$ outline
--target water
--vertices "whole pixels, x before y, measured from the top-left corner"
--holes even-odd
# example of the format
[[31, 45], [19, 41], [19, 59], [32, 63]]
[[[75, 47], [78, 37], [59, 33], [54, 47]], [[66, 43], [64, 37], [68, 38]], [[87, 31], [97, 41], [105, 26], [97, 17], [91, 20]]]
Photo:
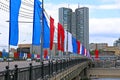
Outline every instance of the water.
[[120, 78], [99, 78], [97, 79], [91, 79], [94, 80], [120, 80]]

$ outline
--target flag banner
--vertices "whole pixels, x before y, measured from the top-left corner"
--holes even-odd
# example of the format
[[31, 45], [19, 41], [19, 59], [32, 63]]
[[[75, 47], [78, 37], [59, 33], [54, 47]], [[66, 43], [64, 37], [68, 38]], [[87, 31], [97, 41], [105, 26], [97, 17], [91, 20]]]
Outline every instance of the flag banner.
[[31, 54], [31, 59], [34, 59], [34, 54]]
[[17, 46], [18, 42], [19, 34], [18, 19], [19, 12], [21, 3], [21, 0], [10, 0], [10, 16], [9, 29], [9, 45]]
[[80, 54], [80, 41], [77, 40], [77, 53]]
[[95, 53], [95, 58], [98, 59], [99, 57], [99, 52], [96, 48]]
[[86, 54], [85, 53], [85, 49], [83, 45], [82, 46], [82, 55]]
[[91, 56], [89, 50], [87, 53], [87, 57], [91, 59]]
[[51, 51], [53, 47], [54, 35], [55, 28], [54, 25], [54, 20], [50, 15], [50, 49]]
[[[65, 32], [64, 50], [66, 52], [67, 51], [67, 46], [68, 46], [68, 52], [73, 52], [73, 47], [72, 47], [72, 34], [66, 31]], [[69, 43], [67, 44], [67, 42]], [[68, 39], [67, 38], [68, 37]], [[68, 41], [67, 41], [68, 40]]]
[[34, 0], [34, 9], [33, 22], [33, 31], [32, 44], [35, 45], [39, 46], [40, 44], [40, 40], [42, 28], [41, 22], [40, 22], [42, 14], [42, 8], [40, 6], [42, 3], [38, 0]]
[[26, 59], [27, 57], [27, 53], [24, 53], [23, 59]]
[[14, 58], [19, 58], [19, 53], [15, 52], [14, 53]]
[[73, 53], [77, 53], [77, 43], [76, 39], [72, 37], [72, 43], [73, 49]]
[[31, 58], [31, 54], [29, 53], [27, 53], [27, 58]]
[[65, 38], [64, 29], [60, 23], [58, 23], [58, 50], [60, 50], [64, 52], [64, 42]]
[[38, 60], [40, 57], [40, 55], [38, 53], [37, 56]]
[[47, 20], [44, 14], [43, 13], [44, 25], [43, 27], [44, 29], [43, 33], [44, 31], [43, 36], [44, 40], [43, 41], [43, 48], [49, 48], [50, 46], [50, 29], [48, 25]]
[[37, 59], [37, 54], [34, 54], [34, 58]]
[[24, 57], [24, 53], [19, 52], [21, 53], [19, 53], [19, 58], [22, 59]]
[[48, 50], [46, 48], [44, 51], [44, 58], [47, 59], [48, 54]]
[[82, 42], [80, 45], [80, 53], [82, 56]]
[[84, 48], [84, 56], [87, 56], [87, 50], [88, 49]]

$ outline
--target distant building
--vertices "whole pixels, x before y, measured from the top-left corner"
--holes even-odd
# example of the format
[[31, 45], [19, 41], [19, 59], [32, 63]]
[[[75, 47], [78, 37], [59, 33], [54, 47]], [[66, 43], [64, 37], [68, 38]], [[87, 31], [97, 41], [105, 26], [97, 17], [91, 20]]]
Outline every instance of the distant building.
[[98, 50], [103, 49], [109, 46], [108, 45], [107, 43], [90, 43], [89, 46], [89, 48], [91, 51], [96, 49], [97, 47]]
[[120, 50], [120, 37], [119, 39], [115, 41], [113, 45], [116, 47], [118, 47]]
[[61, 7], [63, 8], [59, 8], [59, 22], [63, 25], [64, 29], [70, 32], [71, 34], [72, 32], [73, 37], [74, 37], [82, 43], [87, 50], [89, 50], [89, 8], [85, 7], [78, 8], [74, 11], [76, 12], [72, 12], [72, 9], [68, 8], [67, 8]]
[[103, 49], [104, 53], [108, 54], [112, 54], [111, 55], [113, 54], [116, 55], [120, 55], [120, 49], [117, 47], [113, 46], [109, 46], [107, 47], [106, 47]]
[[61, 7], [63, 8], [59, 8], [59, 22], [63, 25], [64, 29], [69, 31], [70, 32], [71, 32], [71, 28], [72, 24], [71, 25], [72, 21], [72, 9], [68, 8]]
[[87, 50], [89, 50], [89, 8], [85, 7], [80, 7], [82, 8], [78, 8], [75, 10], [76, 16], [76, 36], [77, 40], [81, 40], [79, 41], [84, 45]]

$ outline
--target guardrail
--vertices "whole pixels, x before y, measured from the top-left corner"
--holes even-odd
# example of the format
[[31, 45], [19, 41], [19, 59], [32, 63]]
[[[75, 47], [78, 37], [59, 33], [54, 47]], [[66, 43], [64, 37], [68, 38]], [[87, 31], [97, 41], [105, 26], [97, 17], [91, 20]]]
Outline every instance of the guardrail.
[[6, 70], [2, 72], [0, 72], [0, 80], [38, 80], [47, 79], [63, 71], [64, 70], [74, 66], [75, 65], [79, 64], [85, 61], [86, 61], [90, 60], [86, 58], [87, 59], [70, 59], [56, 60], [44, 62], [43, 60], [41, 63], [41, 65], [34, 66], [33, 67], [31, 62], [29, 65], [29, 67], [22, 68], [18, 68], [17, 64], [16, 66], [15, 64], [15, 68], [11, 70], [10, 70], [8, 66], [6, 66]]

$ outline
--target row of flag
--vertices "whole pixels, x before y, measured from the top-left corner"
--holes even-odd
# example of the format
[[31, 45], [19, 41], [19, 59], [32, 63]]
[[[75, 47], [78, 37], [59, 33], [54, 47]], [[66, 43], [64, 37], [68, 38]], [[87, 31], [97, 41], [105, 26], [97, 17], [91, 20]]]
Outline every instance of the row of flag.
[[[43, 48], [50, 48], [50, 50], [52, 50], [54, 41], [55, 28], [54, 24], [54, 20], [51, 16], [50, 19], [50, 28], [49, 26], [45, 15], [43, 11], [43, 8], [41, 6], [42, 3], [38, 0], [34, 0], [34, 6], [33, 23], [33, 32], [32, 41], [32, 45], [36, 45], [39, 46], [41, 42], [40, 43], [41, 39], [42, 36], [43, 40]], [[57, 42], [58, 46], [57, 48], [59, 51], [66, 52], [66, 51], [71, 52], [77, 54], [79, 54], [90, 57], [90, 55], [88, 51], [86, 49], [82, 44], [83, 43], [79, 43], [81, 42], [77, 40], [73, 37], [72, 38], [72, 34], [64, 30], [63, 26], [59, 23], [58, 22], [57, 35]], [[19, 38], [18, 40], [18, 37], [19, 32], [18, 27], [18, 18], [21, 2], [21, 0], [10, 0], [10, 26], [9, 41], [9, 45], [12, 45], [17, 46]], [[68, 43], [68, 48], [67, 45], [67, 41]]]

